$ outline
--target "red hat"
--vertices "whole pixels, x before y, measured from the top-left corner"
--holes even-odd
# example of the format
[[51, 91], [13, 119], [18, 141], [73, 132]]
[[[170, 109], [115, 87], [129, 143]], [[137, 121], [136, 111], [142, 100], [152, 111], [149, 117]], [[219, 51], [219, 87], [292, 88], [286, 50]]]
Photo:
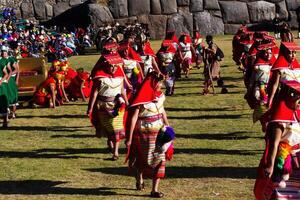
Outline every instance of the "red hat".
[[105, 60], [104, 62], [106, 62], [112, 65], [119, 65], [123, 64], [123, 60], [120, 56], [119, 54], [106, 54], [108, 55], [103, 55], [103, 56]]
[[109, 41], [111, 42], [106, 42], [103, 46], [104, 49], [108, 50], [112, 50], [117, 49], [119, 45], [114, 41]]
[[149, 55], [155, 57], [156, 56], [154, 51], [151, 47], [150, 43], [148, 42], [146, 43], [145, 43], [144, 47], [143, 51], [144, 49], [144, 54], [147, 55]]
[[164, 40], [162, 43], [162, 47], [168, 47], [164, 50], [160, 49], [161, 50], [164, 52], [168, 52], [176, 54], [174, 53], [176, 53], [176, 49], [173, 44], [171, 40]]
[[162, 46], [166, 46], [164, 47], [168, 46], [173, 45], [173, 41], [171, 40], [169, 40], [165, 39], [164, 41], [163, 39]]
[[138, 62], [143, 62], [143, 61], [139, 54], [131, 47], [129, 42], [125, 42], [121, 44], [120, 45], [118, 49], [120, 51], [122, 51], [127, 50], [128, 52], [127, 54], [128, 58], [134, 60]]
[[258, 45], [257, 49], [260, 50], [264, 50], [271, 49], [277, 46], [276, 45], [275, 43], [265, 43], [267, 44], [262, 44]]
[[143, 104], [146, 104], [154, 101], [160, 96], [163, 94], [161, 91], [156, 91], [157, 84], [158, 84], [160, 80], [156, 72], [150, 72], [152, 73], [148, 73], [136, 94], [136, 95], [133, 100], [131, 106], [132, 107]]
[[282, 81], [281, 83], [287, 86], [300, 93], [300, 83], [297, 81], [293, 81], [295, 80], [291, 81]]
[[300, 50], [300, 46], [293, 42], [283, 42], [280, 44], [291, 51], [299, 51]]

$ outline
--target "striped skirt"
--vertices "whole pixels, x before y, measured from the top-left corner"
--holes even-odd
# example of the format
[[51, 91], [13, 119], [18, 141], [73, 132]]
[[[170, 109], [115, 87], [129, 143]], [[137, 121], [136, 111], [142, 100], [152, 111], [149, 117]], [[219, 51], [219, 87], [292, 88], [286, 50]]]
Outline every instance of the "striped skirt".
[[125, 138], [124, 121], [124, 117], [125, 109], [119, 109], [118, 114], [117, 116], [113, 116], [110, 111], [111, 109], [107, 107], [111, 107], [110, 104], [114, 105], [113, 104], [112, 102], [104, 102], [98, 101], [97, 106], [95, 106], [93, 113], [92, 122], [94, 126], [96, 129], [96, 137], [107, 137], [109, 141], [115, 142], [119, 142], [121, 140]]
[[132, 143], [130, 151], [129, 160], [129, 167], [132, 169], [136, 169], [140, 172], [142, 172], [145, 178], [164, 178], [165, 174], [165, 163], [166, 165], [165, 153], [160, 152], [156, 145], [156, 140], [158, 133], [160, 129], [163, 125], [162, 119], [159, 118], [154, 121], [141, 119], [140, 118], [137, 122], [135, 131], [133, 135]]

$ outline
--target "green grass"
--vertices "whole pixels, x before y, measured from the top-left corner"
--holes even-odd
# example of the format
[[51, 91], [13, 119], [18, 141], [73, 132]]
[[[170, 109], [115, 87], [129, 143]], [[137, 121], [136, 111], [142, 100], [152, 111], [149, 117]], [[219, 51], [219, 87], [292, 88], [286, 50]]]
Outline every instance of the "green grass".
[[[222, 200], [245, 199], [253, 199], [252, 190], [255, 178], [256, 169], [264, 146], [262, 133], [259, 124], [252, 125], [251, 112], [243, 97], [245, 91], [242, 80], [242, 75], [233, 64], [231, 57], [231, 42], [232, 36], [220, 36], [215, 39], [217, 44], [223, 49], [226, 57], [221, 71], [229, 90], [229, 94], [220, 94], [220, 88], [216, 88], [218, 95], [201, 96], [203, 80], [202, 70], [193, 70], [190, 78], [177, 81], [175, 95], [167, 98], [165, 105], [170, 123], [175, 129], [177, 134], [175, 155], [173, 161], [167, 163], [166, 178], [161, 183], [160, 190], [165, 193], [167, 199], [218, 199]], [[135, 181], [133, 177], [128, 175], [126, 166], [124, 162], [124, 144], [121, 145], [122, 158], [115, 162], [107, 160], [112, 156], [106, 152], [106, 140], [94, 138], [94, 130], [85, 114], [87, 107], [86, 103], [78, 102], [69, 104], [53, 109], [28, 109], [18, 110], [18, 118], [11, 121], [9, 130], [0, 130], [0, 199], [24, 199], [28, 200], [53, 199], [81, 199], [146, 199], [151, 189], [151, 180], [146, 180], [146, 190], [141, 192], [135, 191]], [[89, 70], [93, 67], [99, 55], [71, 57], [72, 68], [84, 67]], [[153, 45], [157, 49], [160, 43], [156, 40]]]

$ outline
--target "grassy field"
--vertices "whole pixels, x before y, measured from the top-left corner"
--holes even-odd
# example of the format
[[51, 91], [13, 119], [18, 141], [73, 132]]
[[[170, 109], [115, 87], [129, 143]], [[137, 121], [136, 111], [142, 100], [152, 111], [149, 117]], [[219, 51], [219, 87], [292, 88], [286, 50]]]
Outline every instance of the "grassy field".
[[[161, 191], [165, 193], [165, 199], [218, 199], [223, 200], [244, 199], [253, 199], [252, 190], [255, 178], [256, 170], [264, 146], [263, 137], [259, 124], [252, 125], [251, 112], [243, 97], [245, 91], [242, 80], [242, 75], [233, 64], [231, 57], [231, 42], [232, 36], [220, 36], [215, 39], [216, 43], [223, 49], [226, 57], [221, 70], [225, 83], [229, 90], [229, 94], [220, 94], [220, 88], [216, 88], [217, 95], [201, 96], [203, 81], [202, 70], [193, 70], [191, 76], [177, 81], [175, 95], [167, 98], [165, 105], [170, 123], [175, 129], [177, 134], [174, 159], [167, 164], [166, 177], [161, 183]], [[122, 143], [121, 158], [116, 162], [108, 160], [111, 156], [106, 149], [106, 139], [94, 139], [94, 132], [85, 113], [87, 108], [87, 103], [80, 102], [72, 103], [53, 109], [28, 109], [18, 110], [18, 118], [10, 122], [8, 130], [0, 130], [0, 199], [21, 199], [32, 200], [51, 199], [76, 200], [89, 199], [147, 199], [151, 189], [151, 180], [146, 180], [146, 190], [141, 192], [135, 191], [135, 181], [133, 177], [128, 175], [124, 159], [125, 145]], [[83, 67], [89, 70], [93, 67], [99, 55], [71, 57], [72, 68]], [[152, 44], [156, 50], [160, 43], [157, 41]]]

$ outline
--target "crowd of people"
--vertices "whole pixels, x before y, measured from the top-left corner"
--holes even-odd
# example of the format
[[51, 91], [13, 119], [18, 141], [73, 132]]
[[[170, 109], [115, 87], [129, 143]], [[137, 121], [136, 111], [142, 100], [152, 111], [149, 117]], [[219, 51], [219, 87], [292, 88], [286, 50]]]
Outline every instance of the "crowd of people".
[[277, 46], [276, 39], [267, 32], [250, 32], [246, 26], [242, 26], [235, 35], [232, 42], [233, 50], [233, 58], [239, 69], [243, 71], [246, 90], [245, 98], [253, 112], [253, 122], [261, 121], [262, 130], [265, 134], [265, 150], [258, 168], [258, 174], [254, 188], [255, 197], [259, 200], [266, 199], [275, 199], [279, 198], [278, 193], [274, 192], [276, 188], [286, 188], [288, 179], [292, 174], [294, 169], [299, 169], [299, 165], [298, 156], [300, 139], [299, 130], [299, 122], [300, 74], [300, 66], [296, 58], [296, 52], [300, 50], [300, 46], [293, 42], [293, 35], [285, 24], [283, 30], [280, 33], [281, 43], [279, 47]]

